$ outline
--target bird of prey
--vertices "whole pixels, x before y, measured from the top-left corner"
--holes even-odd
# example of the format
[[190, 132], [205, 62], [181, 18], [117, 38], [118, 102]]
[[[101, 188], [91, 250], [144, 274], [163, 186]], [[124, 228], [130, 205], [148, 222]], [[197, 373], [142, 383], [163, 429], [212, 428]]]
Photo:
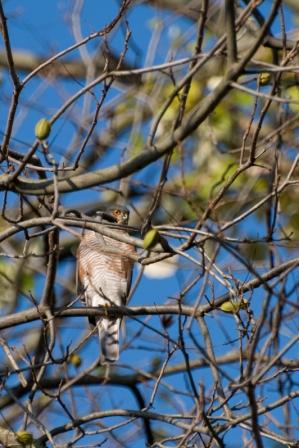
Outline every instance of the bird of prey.
[[[86, 306], [97, 307], [97, 306], [126, 305], [128, 296], [130, 290], [132, 279], [133, 265], [134, 261], [126, 255], [136, 255], [135, 249], [132, 245], [113, 239], [90, 230], [85, 230], [77, 251], [77, 272], [79, 285], [83, 294]], [[119, 359], [119, 334], [121, 318], [101, 317], [90, 318], [90, 323], [97, 326], [100, 340], [101, 350], [101, 364], [111, 364]], [[96, 212], [96, 219], [103, 223], [110, 221], [125, 227], [128, 224], [129, 216], [129, 210], [124, 207], [116, 206], [107, 213], [100, 212]], [[117, 229], [119, 235], [128, 233], [122, 229]], [[113, 253], [115, 248], [121, 251], [121, 254]]]

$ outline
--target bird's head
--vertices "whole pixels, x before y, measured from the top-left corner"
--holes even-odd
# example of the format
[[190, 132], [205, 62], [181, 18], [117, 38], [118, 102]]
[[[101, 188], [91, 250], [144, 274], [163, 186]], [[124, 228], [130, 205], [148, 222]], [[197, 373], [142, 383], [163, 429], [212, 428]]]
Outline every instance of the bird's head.
[[118, 223], [116, 224], [126, 225], [128, 224], [130, 212], [129, 211], [126, 207], [120, 206], [113, 206], [115, 207], [111, 207], [105, 211], [106, 212], [100, 211], [96, 212], [96, 215], [108, 221]]
[[127, 225], [128, 224], [130, 212], [129, 211], [126, 207], [120, 206], [116, 206], [111, 208], [107, 212], [115, 219], [116, 223], [121, 224]]

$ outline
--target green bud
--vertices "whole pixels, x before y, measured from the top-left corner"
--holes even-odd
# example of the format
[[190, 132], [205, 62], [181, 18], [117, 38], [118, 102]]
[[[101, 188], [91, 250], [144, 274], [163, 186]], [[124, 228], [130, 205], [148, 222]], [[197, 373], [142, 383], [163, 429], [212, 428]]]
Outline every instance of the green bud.
[[160, 241], [160, 237], [159, 232], [155, 229], [150, 229], [145, 235], [143, 241], [143, 245], [144, 249], [149, 249], [153, 247]]
[[16, 432], [16, 438], [18, 442], [25, 446], [25, 445], [32, 444], [34, 439], [32, 433], [28, 432], [24, 430], [21, 430]]
[[80, 367], [80, 366], [82, 362], [81, 357], [77, 354], [74, 353], [69, 356], [69, 361], [72, 365], [76, 367]]
[[49, 135], [51, 131], [51, 125], [49, 121], [47, 119], [43, 118], [44, 119], [39, 120], [35, 127], [35, 135], [37, 139], [41, 140], [41, 141], [46, 139]]
[[242, 309], [246, 309], [248, 306], [248, 301], [245, 299], [238, 299], [240, 300], [231, 301], [227, 301], [222, 304], [221, 304], [219, 308], [224, 312], [232, 314], [236, 314], [237, 313]]
[[270, 73], [268, 73], [264, 72], [266, 73], [262, 73], [259, 75], [260, 85], [265, 85], [269, 84], [269, 83], [271, 79], [271, 77]]

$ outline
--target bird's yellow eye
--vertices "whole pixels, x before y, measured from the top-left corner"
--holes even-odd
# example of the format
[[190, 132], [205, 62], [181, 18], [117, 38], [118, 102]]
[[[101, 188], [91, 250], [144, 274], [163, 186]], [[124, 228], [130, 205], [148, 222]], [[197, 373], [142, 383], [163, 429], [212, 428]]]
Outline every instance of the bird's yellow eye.
[[120, 215], [121, 211], [117, 209], [117, 210], [114, 211], [115, 216], [116, 215]]

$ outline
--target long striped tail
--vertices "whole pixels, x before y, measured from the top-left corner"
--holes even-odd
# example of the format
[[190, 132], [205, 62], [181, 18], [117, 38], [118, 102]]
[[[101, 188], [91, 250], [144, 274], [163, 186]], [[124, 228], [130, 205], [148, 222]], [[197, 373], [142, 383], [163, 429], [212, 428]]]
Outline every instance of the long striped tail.
[[100, 341], [101, 349], [101, 364], [110, 364], [116, 362], [119, 358], [119, 334], [121, 319], [110, 319], [102, 318], [97, 324]]

